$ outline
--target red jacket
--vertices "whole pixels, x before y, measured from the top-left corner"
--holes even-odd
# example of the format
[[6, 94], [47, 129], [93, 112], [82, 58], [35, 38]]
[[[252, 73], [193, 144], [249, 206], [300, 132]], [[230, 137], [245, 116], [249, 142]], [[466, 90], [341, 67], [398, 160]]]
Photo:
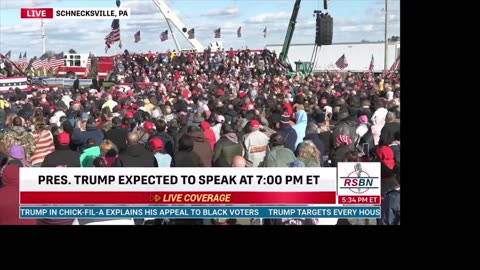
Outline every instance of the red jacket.
[[0, 188], [0, 225], [35, 225], [37, 220], [33, 219], [20, 219], [19, 216], [19, 167], [12, 165], [7, 165], [3, 171], [2, 177], [3, 187]]
[[204, 122], [201, 122], [200, 126], [202, 129], [205, 137], [208, 142], [210, 143], [212, 151], [214, 151], [214, 146], [216, 142], [215, 135], [213, 131], [210, 126], [210, 124], [206, 121], [202, 121]]

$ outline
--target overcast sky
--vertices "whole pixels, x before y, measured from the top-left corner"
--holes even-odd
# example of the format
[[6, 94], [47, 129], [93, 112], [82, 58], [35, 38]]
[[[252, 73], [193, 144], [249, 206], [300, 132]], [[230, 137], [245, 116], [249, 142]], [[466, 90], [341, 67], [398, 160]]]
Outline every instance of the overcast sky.
[[[189, 29], [194, 27], [196, 37], [205, 46], [214, 41], [222, 40], [225, 48], [247, 46], [252, 49], [262, 49], [268, 44], [283, 44], [286, 31], [295, 0], [165, 0]], [[18, 58], [19, 53], [26, 51], [28, 58], [40, 55], [42, 49], [40, 20], [20, 20], [20, 7], [48, 7], [59, 8], [76, 7], [80, 8], [103, 7], [116, 7], [115, 0], [16, 0], [0, 0], [0, 53], [12, 52], [12, 59]], [[384, 39], [384, 25], [385, 21], [384, 0], [328, 0], [328, 11], [334, 20], [333, 42], [358, 42], [362, 40], [377, 41]], [[131, 19], [120, 21], [121, 36], [123, 49], [118, 48], [118, 42], [108, 51], [107, 55], [118, 53], [125, 49], [136, 52], [161, 51], [176, 48], [172, 38], [164, 42], [160, 42], [159, 33], [168, 29], [165, 19], [151, 0], [122, 0], [121, 7], [131, 7]], [[110, 32], [111, 20], [45, 20], [46, 48], [58, 53], [73, 48], [79, 53], [93, 53], [104, 56], [104, 37]], [[323, 10], [323, 0], [302, 0], [292, 43], [313, 43], [315, 39], [315, 20], [313, 10]], [[399, 35], [400, 29], [400, 0], [388, 0], [388, 36]], [[220, 26], [222, 34], [221, 39], [215, 39], [213, 31]], [[177, 34], [181, 47], [189, 47], [187, 40]], [[141, 42], [134, 43], [134, 32], [141, 31]], [[236, 30], [242, 26], [242, 37], [237, 39]], [[267, 37], [263, 38], [263, 29], [267, 27]]]

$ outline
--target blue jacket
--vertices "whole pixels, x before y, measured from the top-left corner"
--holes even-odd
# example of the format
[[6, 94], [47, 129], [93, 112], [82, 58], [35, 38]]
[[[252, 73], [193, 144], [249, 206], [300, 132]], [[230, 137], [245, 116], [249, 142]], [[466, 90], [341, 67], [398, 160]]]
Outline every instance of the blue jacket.
[[296, 113], [296, 125], [292, 128], [296, 131], [297, 135], [297, 139], [295, 145], [295, 149], [303, 140], [305, 136], [306, 132], [307, 123], [308, 119], [306, 112], [303, 110], [301, 110]]
[[86, 131], [81, 131], [80, 129], [76, 128], [73, 133], [71, 139], [73, 144], [77, 146], [79, 151], [83, 151], [86, 147], [87, 140], [91, 138], [95, 139], [96, 145], [99, 146], [102, 142], [104, 138], [104, 134], [101, 130], [97, 129], [96, 125], [94, 124], [90, 124], [86, 126]]

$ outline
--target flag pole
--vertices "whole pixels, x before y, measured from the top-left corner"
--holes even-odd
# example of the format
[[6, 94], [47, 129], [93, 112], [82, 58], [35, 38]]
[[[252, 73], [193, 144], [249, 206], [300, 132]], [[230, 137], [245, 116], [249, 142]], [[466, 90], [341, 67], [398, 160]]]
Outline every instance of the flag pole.
[[44, 22], [42, 18], [41, 21], [41, 29], [42, 45], [42, 52], [44, 55], [46, 51], [45, 44], [45, 37], [44, 26]]
[[167, 17], [166, 20], [166, 21], [170, 31], [170, 33], [173, 39], [175, 44], [178, 51], [179, 53], [181, 50], [181, 48], [174, 34], [171, 26], [170, 21]]
[[387, 55], [388, 49], [388, 38], [387, 34], [388, 20], [388, 0], [385, 0], [385, 31], [384, 35], [385, 41], [384, 60], [384, 71], [387, 71], [387, 60], [388, 53]]

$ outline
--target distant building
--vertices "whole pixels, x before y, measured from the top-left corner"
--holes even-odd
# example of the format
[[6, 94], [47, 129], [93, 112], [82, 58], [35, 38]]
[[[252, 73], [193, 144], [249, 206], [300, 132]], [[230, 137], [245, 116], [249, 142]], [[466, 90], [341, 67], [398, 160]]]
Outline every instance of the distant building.
[[[339, 70], [335, 63], [344, 53], [349, 66], [342, 71], [363, 72], [369, 69], [372, 56], [374, 57], [374, 72], [382, 72], [384, 69], [384, 54], [385, 44], [382, 42], [374, 42], [370, 43], [338, 43], [330, 45], [324, 45], [319, 47], [317, 53], [315, 65], [312, 71], [318, 72]], [[309, 62], [311, 60], [314, 46], [313, 42], [312, 44], [292, 44], [289, 50], [288, 59], [295, 70], [295, 61]], [[400, 42], [393, 42], [388, 44], [387, 69], [389, 69], [400, 54]], [[282, 44], [266, 45], [270, 51], [276, 50], [277, 56], [282, 50]]]

